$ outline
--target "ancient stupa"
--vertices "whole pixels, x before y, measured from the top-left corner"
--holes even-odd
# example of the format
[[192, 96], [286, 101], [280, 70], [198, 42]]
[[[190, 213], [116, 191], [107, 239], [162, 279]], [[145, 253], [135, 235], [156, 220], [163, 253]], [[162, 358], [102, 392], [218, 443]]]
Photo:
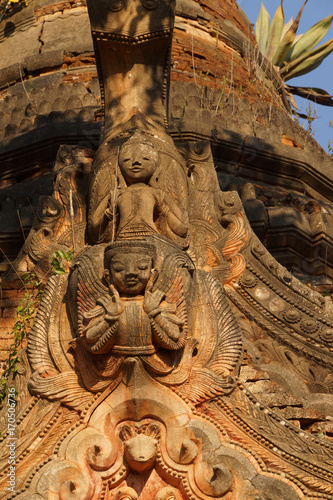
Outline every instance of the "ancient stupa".
[[4, 138], [0, 145], [2, 177], [2, 316], [0, 320], [5, 361], [15, 309], [22, 295], [31, 293], [23, 278], [42, 279], [44, 292], [15, 373], [10, 375], [1, 413], [1, 490], [5, 499], [206, 500], [331, 499], [333, 495], [332, 395], [333, 311], [330, 297], [317, 292], [331, 286], [332, 171], [330, 158], [293, 120], [281, 79], [257, 48], [250, 23], [235, 1], [108, 0], [58, 3], [32, 1], [8, 11], [1, 24], [2, 57], [0, 114]]

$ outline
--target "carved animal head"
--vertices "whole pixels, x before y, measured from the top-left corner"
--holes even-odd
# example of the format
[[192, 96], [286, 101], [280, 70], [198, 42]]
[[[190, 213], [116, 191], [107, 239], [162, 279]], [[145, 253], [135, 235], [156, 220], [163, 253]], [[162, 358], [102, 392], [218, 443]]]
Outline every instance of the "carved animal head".
[[158, 440], [156, 439], [160, 428], [155, 424], [150, 424], [148, 427], [144, 426], [137, 428], [132, 427], [134, 426], [124, 425], [121, 430], [120, 436], [124, 443], [124, 452], [126, 460], [131, 469], [140, 473], [150, 469], [154, 464], [156, 456]]
[[129, 439], [125, 444], [125, 456], [130, 468], [138, 472], [143, 472], [151, 468], [155, 461], [156, 456], [156, 452], [157, 440], [149, 436], [143, 434], [139, 434], [134, 437]]

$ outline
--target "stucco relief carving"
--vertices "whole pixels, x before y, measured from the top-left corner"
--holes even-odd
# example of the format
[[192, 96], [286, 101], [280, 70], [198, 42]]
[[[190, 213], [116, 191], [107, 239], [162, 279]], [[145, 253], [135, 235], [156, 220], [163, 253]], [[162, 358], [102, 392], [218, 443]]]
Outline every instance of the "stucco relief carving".
[[[85, 419], [83, 430], [73, 431], [74, 444], [62, 445], [65, 453], [56, 455], [60, 469], [45, 467], [40, 478], [52, 477], [65, 499], [70, 490], [85, 491], [89, 498], [99, 498], [106, 487], [122, 498], [133, 494], [127, 487], [116, 488], [129, 475], [161, 468], [163, 477], [184, 476], [184, 487], [192, 499], [199, 491], [202, 499], [218, 497], [232, 488], [231, 473], [221, 465], [203, 459], [201, 437], [195, 437], [180, 424], [170, 424], [168, 418], [182, 419], [184, 411], [188, 416], [184, 421], [192, 419], [188, 404], [199, 404], [216, 396], [230, 394], [236, 387], [237, 375], [242, 357], [242, 335], [219, 282], [205, 270], [197, 268], [183, 248], [186, 244], [189, 221], [187, 207], [188, 197], [187, 182], [181, 158], [169, 144], [157, 148], [138, 128], [118, 147], [118, 177], [111, 177], [115, 186], [115, 202], [111, 204], [109, 193], [104, 200], [101, 191], [105, 188], [98, 173], [110, 176], [110, 163], [104, 164], [98, 152], [94, 161], [90, 195], [89, 229], [91, 237], [101, 238], [104, 243], [83, 248], [73, 260], [69, 275], [53, 277], [48, 284], [29, 340], [28, 354], [32, 369], [29, 387], [32, 393], [81, 412], [96, 394], [91, 419]], [[102, 429], [96, 434], [93, 421], [100, 422], [101, 410], [104, 418], [113, 422], [107, 433]], [[89, 480], [80, 464], [80, 452], [86, 457], [94, 478]], [[110, 415], [109, 407], [120, 406], [124, 415], [120, 420]], [[164, 170], [158, 171], [160, 158], [166, 151], [170, 151], [164, 162]], [[161, 483], [156, 494], [171, 496]], [[73, 481], [66, 483], [67, 470], [72, 470]], [[163, 401], [169, 410], [161, 409], [157, 401]], [[151, 186], [153, 175], [158, 187]], [[66, 463], [70, 456], [75, 466]], [[174, 482], [179, 487], [183, 478]], [[106, 214], [106, 220], [98, 214]], [[144, 408], [138, 413], [138, 405]]]
[[[271, 258], [251, 234], [237, 194], [220, 192], [209, 143], [187, 141], [176, 146], [163, 128], [167, 82], [166, 68], [171, 38], [174, 5], [170, 2], [138, 2], [104, 1], [100, 6], [90, 1], [90, 14], [105, 111], [105, 126], [101, 143], [92, 161], [90, 177], [82, 185], [78, 181], [81, 168], [74, 153], [66, 157], [66, 146], [61, 148], [57, 162], [63, 163], [56, 179], [54, 196], [41, 205], [38, 222], [24, 251], [37, 263], [54, 251], [54, 243], [74, 248], [74, 257], [68, 274], [50, 277], [30, 335], [27, 351], [32, 373], [28, 384], [30, 393], [54, 410], [39, 426], [21, 455], [21, 489], [14, 495], [21, 500], [54, 498], [96, 500], [191, 500], [276, 498], [275, 491], [292, 500], [309, 497], [328, 498], [333, 492], [332, 447], [312, 438], [311, 444], [302, 432], [281, 420], [243, 387], [238, 378], [243, 352], [242, 331], [230, 307], [226, 292], [235, 305], [254, 320], [274, 337], [295, 348], [291, 330], [299, 327], [297, 342], [304, 345], [305, 334], [331, 343], [331, 322], [318, 318], [322, 301], [305, 290]], [[25, 456], [36, 449], [45, 459], [26, 466]], [[288, 287], [296, 295], [306, 294], [306, 301], [301, 306], [285, 294]], [[316, 456], [321, 456], [323, 467], [314, 466]], [[328, 351], [323, 352], [321, 362], [328, 360]], [[321, 480], [309, 477], [309, 468]], [[22, 412], [22, 423], [30, 411]], [[40, 234], [48, 241], [41, 244]]]
[[[65, 277], [56, 277], [49, 285], [29, 341], [28, 351], [34, 370], [30, 385], [33, 392], [68, 403], [69, 397], [66, 393], [66, 385], [57, 385], [67, 377], [79, 386], [81, 380], [87, 391], [95, 392], [116, 386], [123, 375], [125, 359], [138, 358], [150, 376], [192, 401], [206, 400], [217, 394], [229, 394], [235, 386], [235, 381], [242, 355], [242, 339], [240, 330], [232, 314], [220, 284], [205, 271], [196, 270], [190, 258], [177, 246], [162, 239], [158, 235], [146, 240], [117, 241], [106, 246], [99, 245], [87, 250], [73, 262], [71, 275], [67, 285]], [[62, 332], [57, 317], [68, 300], [71, 321], [62, 322]], [[59, 338], [61, 343], [63, 363], [60, 356], [56, 357], [48, 346], [54, 344]], [[76, 371], [70, 368], [74, 353]], [[68, 361], [67, 349], [71, 353]]]
[[24, 245], [13, 265], [9, 273], [34, 270], [43, 275], [50, 269], [50, 261], [53, 253], [59, 250], [67, 251], [72, 249], [76, 251], [84, 245], [85, 238], [86, 218], [85, 198], [87, 190], [86, 186], [89, 175], [93, 152], [81, 147], [64, 145], [59, 148], [54, 168], [53, 192], [52, 196], [41, 195], [34, 224]]
[[121, 137], [112, 137], [104, 142], [94, 158], [92, 177], [90, 183], [88, 226], [90, 236], [93, 242], [108, 242], [120, 239], [132, 239], [143, 238], [155, 233], [162, 234], [186, 248], [188, 241], [188, 205], [187, 183], [183, 161], [170, 140], [166, 141], [166, 134], [156, 130], [136, 111], [131, 120], [125, 124], [125, 129]]

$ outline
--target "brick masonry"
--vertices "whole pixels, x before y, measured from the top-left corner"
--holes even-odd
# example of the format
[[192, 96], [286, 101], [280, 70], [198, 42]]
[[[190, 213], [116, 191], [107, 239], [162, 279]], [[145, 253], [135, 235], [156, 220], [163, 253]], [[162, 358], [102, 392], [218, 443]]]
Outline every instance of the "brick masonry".
[[13, 340], [13, 335], [12, 331], [15, 323], [15, 316], [16, 310], [27, 291], [31, 290], [31, 286], [26, 286], [21, 280], [15, 280], [11, 281], [7, 281], [0, 283], [0, 362], [2, 362], [8, 358], [8, 349]]

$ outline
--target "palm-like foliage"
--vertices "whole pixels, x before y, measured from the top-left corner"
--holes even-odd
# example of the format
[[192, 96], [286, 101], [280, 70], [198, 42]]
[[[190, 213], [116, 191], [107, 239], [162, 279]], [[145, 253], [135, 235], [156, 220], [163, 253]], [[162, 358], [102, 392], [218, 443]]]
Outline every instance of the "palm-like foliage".
[[[333, 14], [323, 19], [310, 28], [306, 33], [300, 35], [296, 35], [301, 16], [307, 0], [303, 4], [295, 20], [291, 19], [286, 25], [283, 8], [283, 0], [281, 0], [281, 4], [276, 11], [272, 21], [262, 2], [260, 12], [256, 24], [256, 38], [261, 51], [272, 63], [278, 71], [282, 79], [286, 81], [292, 78], [303, 75], [317, 68], [322, 62], [333, 50], [333, 38], [320, 46], [318, 45], [327, 33], [333, 21]], [[286, 90], [290, 93], [302, 96], [321, 104], [333, 106], [332, 96], [322, 89], [303, 87], [292, 87], [286, 85]]]

